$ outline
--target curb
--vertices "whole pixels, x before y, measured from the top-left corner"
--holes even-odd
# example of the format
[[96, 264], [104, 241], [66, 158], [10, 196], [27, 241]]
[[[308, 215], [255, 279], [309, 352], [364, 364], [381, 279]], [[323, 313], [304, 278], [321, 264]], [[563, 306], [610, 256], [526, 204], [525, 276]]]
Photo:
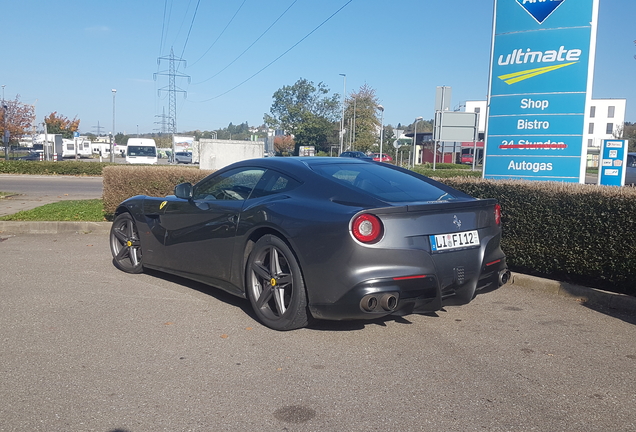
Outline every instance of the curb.
[[109, 233], [112, 222], [79, 222], [41, 221], [37, 222], [13, 221], [0, 221], [0, 234], [52, 234], [71, 233], [86, 234], [90, 233], [105, 234]]
[[512, 273], [510, 284], [527, 289], [543, 292], [550, 294], [574, 298], [591, 305], [596, 305], [612, 309], [631, 314], [636, 314], [636, 298], [625, 294], [615, 293], [553, 280], [517, 273]]

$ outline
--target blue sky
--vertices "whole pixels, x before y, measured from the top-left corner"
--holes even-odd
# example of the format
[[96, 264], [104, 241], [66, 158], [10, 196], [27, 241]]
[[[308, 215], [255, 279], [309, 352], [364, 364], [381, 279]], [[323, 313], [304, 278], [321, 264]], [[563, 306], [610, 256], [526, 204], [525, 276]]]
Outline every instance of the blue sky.
[[[177, 71], [191, 79], [177, 78], [176, 85], [188, 93], [177, 95], [177, 130], [212, 130], [247, 121], [251, 125], [260, 125], [271, 106], [273, 93], [281, 87], [294, 84], [299, 78], [325, 83], [333, 93], [342, 94], [344, 73], [348, 94], [366, 84], [375, 89], [387, 124], [411, 123], [415, 117], [433, 118], [435, 86], [452, 86], [453, 108], [468, 100], [486, 99], [491, 37], [493, 2], [485, 0], [295, 0], [196, 0], [112, 1], [60, 0], [55, 2], [26, 0], [5, 3], [2, 8], [3, 35], [0, 40], [0, 83], [8, 100], [19, 94], [23, 103], [35, 104], [38, 123], [53, 111], [70, 118], [80, 118], [80, 132], [111, 131], [113, 122], [113, 99], [111, 89], [115, 89], [115, 130], [129, 134], [146, 133], [160, 128], [158, 115], [169, 110], [167, 93], [157, 91], [168, 86], [168, 77], [152, 75], [169, 69], [167, 60], [158, 65], [157, 58], [169, 55], [171, 47], [176, 57], [185, 59]], [[636, 11], [635, 0], [601, 0], [593, 98], [627, 98], [627, 121], [636, 122], [636, 32], [632, 24]]]

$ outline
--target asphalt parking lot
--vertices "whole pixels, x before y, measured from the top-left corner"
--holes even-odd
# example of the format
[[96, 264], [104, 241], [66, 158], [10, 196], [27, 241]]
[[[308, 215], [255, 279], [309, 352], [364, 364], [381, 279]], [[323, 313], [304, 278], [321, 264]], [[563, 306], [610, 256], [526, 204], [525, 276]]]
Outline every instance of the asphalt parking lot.
[[377, 431], [636, 431], [636, 319], [609, 309], [593, 309], [573, 298], [553, 295], [514, 285], [478, 296], [470, 305], [449, 308], [434, 315], [418, 315], [372, 322], [323, 322], [311, 328], [282, 333], [263, 328], [252, 315], [248, 302], [196, 283], [158, 273], [127, 275], [115, 269], [111, 262], [107, 234], [0, 235], [3, 274], [0, 278], [0, 431]]

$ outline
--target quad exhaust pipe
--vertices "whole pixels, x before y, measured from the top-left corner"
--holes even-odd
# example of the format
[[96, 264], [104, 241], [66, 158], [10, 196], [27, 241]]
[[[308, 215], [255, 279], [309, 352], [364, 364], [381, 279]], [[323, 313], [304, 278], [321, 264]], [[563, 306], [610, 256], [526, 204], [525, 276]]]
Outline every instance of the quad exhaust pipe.
[[394, 293], [382, 293], [370, 294], [363, 297], [360, 303], [361, 309], [366, 312], [373, 312], [378, 311], [393, 312], [397, 308], [398, 302], [398, 297], [397, 293]]

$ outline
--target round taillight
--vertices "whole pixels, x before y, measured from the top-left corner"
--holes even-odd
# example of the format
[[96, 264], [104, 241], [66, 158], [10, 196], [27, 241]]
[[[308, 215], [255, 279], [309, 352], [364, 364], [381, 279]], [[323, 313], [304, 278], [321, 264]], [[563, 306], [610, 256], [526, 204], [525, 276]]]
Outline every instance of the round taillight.
[[500, 225], [501, 221], [501, 206], [498, 204], [496, 204], [494, 210], [495, 221], [497, 225]]
[[362, 214], [354, 218], [352, 225], [352, 234], [357, 240], [363, 243], [372, 243], [378, 240], [382, 234], [383, 227], [379, 218], [371, 214]]

